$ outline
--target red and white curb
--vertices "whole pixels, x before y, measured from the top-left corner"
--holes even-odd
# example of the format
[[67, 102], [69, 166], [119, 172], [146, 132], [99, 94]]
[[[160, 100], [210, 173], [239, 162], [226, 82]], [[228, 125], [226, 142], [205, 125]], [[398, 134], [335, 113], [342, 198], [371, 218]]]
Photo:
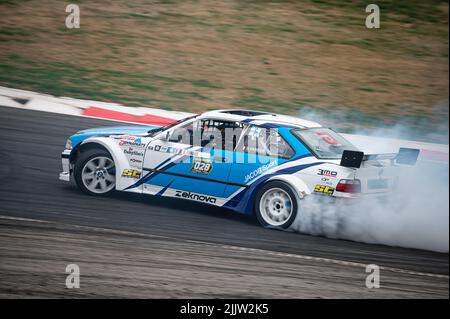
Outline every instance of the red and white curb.
[[167, 125], [175, 121], [192, 115], [192, 113], [168, 111], [155, 108], [137, 107], [129, 107], [114, 103], [75, 99], [66, 97], [56, 97], [49, 95], [41, 94], [29, 91], [0, 87], [0, 105], [10, 107], [30, 110], [43, 111], [54, 113], [91, 117], [134, 123], [154, 125]]
[[[0, 86], [0, 106], [4, 106], [23, 109], [49, 112], [54, 113], [89, 117], [133, 123], [162, 126], [170, 124], [177, 120], [193, 115], [192, 113], [171, 111], [154, 108], [140, 107], [128, 107], [120, 104], [53, 96], [29, 91], [8, 88]], [[358, 147], [368, 153], [396, 153], [400, 147], [416, 148], [421, 149], [421, 158], [430, 161], [444, 162], [449, 163], [449, 145], [437, 144], [370, 136], [349, 134], [344, 134], [346, 138]]]

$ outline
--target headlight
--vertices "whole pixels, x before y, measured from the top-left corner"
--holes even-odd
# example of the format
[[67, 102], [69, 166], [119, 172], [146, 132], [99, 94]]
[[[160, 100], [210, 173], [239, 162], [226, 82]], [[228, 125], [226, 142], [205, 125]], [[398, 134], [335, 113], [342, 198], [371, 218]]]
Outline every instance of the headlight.
[[66, 142], [65, 148], [70, 150], [71, 148], [72, 150], [72, 143], [70, 139], [69, 138]]

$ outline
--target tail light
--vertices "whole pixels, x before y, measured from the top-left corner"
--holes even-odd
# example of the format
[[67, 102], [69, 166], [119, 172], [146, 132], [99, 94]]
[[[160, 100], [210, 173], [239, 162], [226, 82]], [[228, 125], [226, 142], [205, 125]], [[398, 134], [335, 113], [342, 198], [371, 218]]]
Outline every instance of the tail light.
[[360, 180], [356, 179], [341, 179], [337, 185], [336, 187], [336, 191], [340, 192], [351, 193], [360, 193], [361, 191], [361, 184]]

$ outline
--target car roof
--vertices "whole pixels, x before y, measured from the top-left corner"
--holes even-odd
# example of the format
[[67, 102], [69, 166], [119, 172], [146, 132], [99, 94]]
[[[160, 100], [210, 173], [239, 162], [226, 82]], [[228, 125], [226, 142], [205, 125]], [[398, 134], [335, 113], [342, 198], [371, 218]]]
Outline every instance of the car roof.
[[258, 111], [235, 109], [228, 109], [226, 110], [218, 110], [206, 112], [197, 117], [200, 119], [204, 118], [220, 120], [233, 121], [269, 127], [285, 127], [306, 128], [323, 127], [318, 123], [291, 116], [282, 115], [273, 113], [269, 113]]

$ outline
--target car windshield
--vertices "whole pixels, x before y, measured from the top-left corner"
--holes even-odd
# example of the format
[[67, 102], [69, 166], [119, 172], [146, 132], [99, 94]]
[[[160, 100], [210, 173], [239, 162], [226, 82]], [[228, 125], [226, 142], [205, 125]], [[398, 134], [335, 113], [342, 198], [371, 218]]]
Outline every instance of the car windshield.
[[149, 136], [153, 136], [157, 133], [171, 128], [176, 126], [182, 123], [192, 119], [198, 116], [199, 115], [194, 115], [192, 116], [178, 120], [166, 126], [164, 126], [154, 129], [149, 130], [148, 132]]
[[293, 134], [297, 137], [310, 148], [317, 157], [323, 159], [340, 159], [342, 156], [344, 150], [350, 150], [357, 151], [357, 148], [344, 138], [344, 137], [330, 129], [326, 128], [314, 128], [310, 129], [298, 129], [293, 131]]

